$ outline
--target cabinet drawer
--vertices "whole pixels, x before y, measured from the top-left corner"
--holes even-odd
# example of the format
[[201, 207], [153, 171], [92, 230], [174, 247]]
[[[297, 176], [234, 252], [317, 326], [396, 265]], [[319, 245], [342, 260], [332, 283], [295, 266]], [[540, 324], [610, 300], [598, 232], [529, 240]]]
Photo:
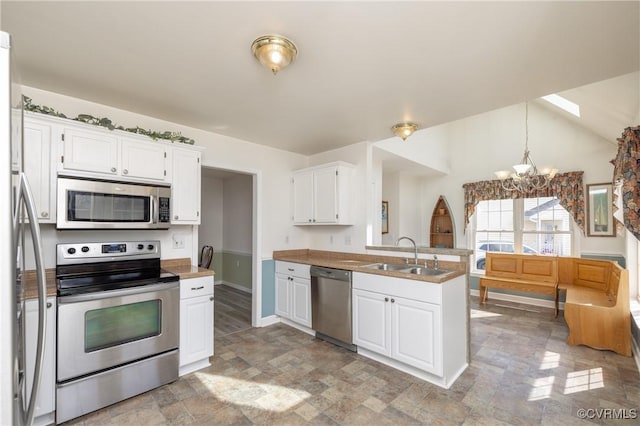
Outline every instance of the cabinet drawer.
[[214, 284], [213, 277], [208, 276], [206, 277], [191, 278], [189, 279], [181, 280], [180, 285], [180, 295], [181, 299], [183, 299], [200, 296], [207, 295], [214, 295]]
[[290, 262], [276, 261], [275, 273], [278, 273], [300, 277], [310, 279], [310, 265], [294, 263]]
[[357, 289], [369, 291], [392, 296], [404, 297], [405, 298], [440, 305], [442, 301], [442, 284], [436, 283], [431, 283], [419, 280], [405, 279], [381, 275], [355, 272], [353, 274], [353, 289]]

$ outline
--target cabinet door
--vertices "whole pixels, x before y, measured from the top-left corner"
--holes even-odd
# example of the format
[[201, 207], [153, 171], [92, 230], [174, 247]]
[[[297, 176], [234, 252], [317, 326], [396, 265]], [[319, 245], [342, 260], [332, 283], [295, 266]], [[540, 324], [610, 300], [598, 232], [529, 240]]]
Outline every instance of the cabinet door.
[[397, 297], [391, 297], [391, 315], [392, 333], [391, 356], [395, 359], [418, 368], [437, 375], [442, 375], [442, 365], [441, 306]]
[[310, 279], [304, 279], [296, 277], [293, 277], [291, 288], [292, 288], [291, 296], [292, 298], [292, 313], [291, 320], [308, 327], [311, 327], [311, 322], [312, 318], [311, 313], [311, 291]]
[[293, 179], [293, 220], [297, 223], [312, 223], [314, 218], [313, 207], [313, 171], [307, 171], [305, 172], [299, 172], [294, 174]]
[[314, 222], [319, 223], [338, 223], [337, 176], [337, 167], [327, 167], [315, 171], [314, 182], [314, 193], [315, 199], [314, 203], [315, 207]]
[[205, 359], [213, 355], [214, 321], [214, 303], [211, 296], [201, 296], [181, 300], [180, 325], [180, 359], [179, 363], [181, 367], [188, 364]]
[[55, 198], [55, 163], [52, 157], [52, 138], [54, 131], [53, 125], [46, 123], [40, 123], [30, 119], [25, 118], [24, 123], [24, 170], [29, 180], [34, 197], [36, 206], [36, 212], [38, 216], [38, 221], [42, 223], [55, 223], [56, 219]]
[[355, 344], [362, 347], [381, 354], [390, 355], [390, 349], [389, 298], [381, 294], [359, 290], [353, 290], [353, 338]]
[[[56, 379], [55, 375], [56, 367], [56, 298], [47, 298], [48, 307], [46, 317], [46, 330], [44, 358], [42, 364], [42, 373], [35, 411], [34, 417], [38, 417], [55, 412], [55, 391]], [[35, 366], [35, 361], [37, 346], [38, 322], [38, 303], [37, 299], [26, 300], [25, 313], [25, 339], [26, 373], [27, 392], [30, 393], [32, 385]]]
[[121, 139], [121, 165], [122, 169], [121, 174], [128, 177], [141, 178], [160, 181], [164, 181], [166, 176], [167, 148], [163, 145], [149, 141], [141, 141], [125, 139]]
[[275, 311], [276, 315], [286, 318], [291, 318], [291, 310], [290, 301], [291, 297], [290, 292], [291, 284], [290, 286], [291, 277], [287, 275], [281, 274], [276, 274], [275, 287]]
[[116, 175], [120, 172], [118, 169], [118, 141], [116, 137], [97, 132], [67, 128], [64, 132], [63, 155], [62, 167], [66, 170], [73, 170], [111, 175]]
[[172, 154], [172, 198], [171, 203], [172, 219], [171, 224], [200, 224], [200, 200], [201, 199], [200, 188], [201, 175], [200, 160], [201, 152], [187, 149], [174, 148]]

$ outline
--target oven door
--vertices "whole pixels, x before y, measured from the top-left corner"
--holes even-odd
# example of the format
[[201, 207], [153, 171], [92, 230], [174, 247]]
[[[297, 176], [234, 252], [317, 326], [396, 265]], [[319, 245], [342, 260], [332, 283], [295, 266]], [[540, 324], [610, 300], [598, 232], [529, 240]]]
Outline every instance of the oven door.
[[58, 298], [57, 347], [57, 381], [61, 382], [178, 348], [179, 344], [179, 281], [124, 289], [61, 297]]

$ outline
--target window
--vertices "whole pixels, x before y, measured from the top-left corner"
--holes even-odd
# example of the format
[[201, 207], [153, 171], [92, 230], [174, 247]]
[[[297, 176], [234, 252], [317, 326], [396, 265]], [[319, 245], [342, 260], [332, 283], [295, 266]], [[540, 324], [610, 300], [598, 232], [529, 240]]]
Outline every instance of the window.
[[472, 234], [476, 270], [485, 270], [486, 252], [491, 251], [511, 253], [522, 253], [570, 256], [572, 252], [573, 236], [573, 220], [569, 214], [559, 203], [556, 197], [538, 197], [534, 198], [480, 201], [477, 205], [473, 219], [473, 230]]

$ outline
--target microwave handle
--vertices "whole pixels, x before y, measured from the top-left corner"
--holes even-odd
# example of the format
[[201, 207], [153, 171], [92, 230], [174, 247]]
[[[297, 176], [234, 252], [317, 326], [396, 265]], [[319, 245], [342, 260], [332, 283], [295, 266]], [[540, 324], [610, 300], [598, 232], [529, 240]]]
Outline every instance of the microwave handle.
[[159, 223], [159, 206], [157, 205], [159, 201], [159, 198], [153, 195], [150, 196], [151, 200], [150, 204], [151, 210], [150, 215], [152, 224], [156, 224]]

